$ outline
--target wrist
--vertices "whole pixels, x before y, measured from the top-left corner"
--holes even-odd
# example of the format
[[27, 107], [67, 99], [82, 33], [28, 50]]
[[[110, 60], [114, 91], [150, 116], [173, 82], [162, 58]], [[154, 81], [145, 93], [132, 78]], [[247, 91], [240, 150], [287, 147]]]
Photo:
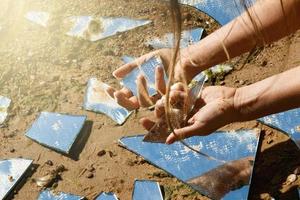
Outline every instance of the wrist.
[[206, 69], [206, 68], [203, 67], [203, 63], [198, 61], [198, 60], [195, 54], [193, 54], [193, 52], [187, 48], [183, 49], [182, 48], [180, 55], [180, 67], [182, 71], [185, 75], [187, 79], [188, 83], [189, 82], [197, 75], [202, 71]]
[[252, 96], [250, 90], [251, 92], [250, 86], [244, 86], [246, 87], [237, 88], [234, 97], [234, 108], [236, 111], [238, 116], [238, 121], [245, 121], [252, 120], [253, 117], [251, 116], [255, 115], [255, 107], [258, 101], [258, 96], [254, 94]]

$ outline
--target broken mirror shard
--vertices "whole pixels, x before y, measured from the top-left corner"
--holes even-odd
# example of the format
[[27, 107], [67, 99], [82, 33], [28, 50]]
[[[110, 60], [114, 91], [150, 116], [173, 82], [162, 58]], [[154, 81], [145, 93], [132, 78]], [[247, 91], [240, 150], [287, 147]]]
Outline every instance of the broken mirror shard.
[[[205, 30], [201, 28], [197, 28], [195, 29], [183, 31], [181, 35], [180, 48], [185, 48], [192, 44], [193, 44], [200, 41], [202, 37], [204, 31]], [[169, 48], [173, 48], [174, 46], [174, 34], [172, 33], [168, 33], [161, 38], [155, 38], [146, 42], [146, 44], [150, 46], [155, 49]]]
[[163, 200], [162, 192], [161, 191], [160, 186], [156, 181], [144, 180], [136, 180], [134, 184], [134, 192], [133, 190], [132, 200]]
[[55, 113], [46, 112], [42, 112], [39, 116], [37, 120], [33, 123], [30, 129], [26, 132], [26, 136], [39, 143], [42, 145], [46, 146], [62, 153], [69, 154], [72, 146], [79, 134], [81, 130], [84, 125], [86, 118], [86, 116], [74, 115], [70, 115]]
[[76, 195], [60, 192], [55, 193], [49, 190], [50, 189], [45, 189], [47, 190], [42, 191], [39, 195], [37, 200], [82, 200], [86, 198], [82, 197]]
[[258, 121], [271, 127], [279, 130], [284, 132], [289, 135], [299, 148], [300, 148], [300, 107], [296, 109], [290, 110], [285, 112], [277, 113], [279, 114], [274, 114], [258, 119]]
[[49, 13], [45, 12], [37, 11], [31, 11], [27, 13], [26, 12], [25, 18], [30, 21], [44, 27], [47, 27], [48, 22], [50, 17]]
[[100, 17], [96, 18], [91, 16], [74, 16], [67, 19], [68, 23], [71, 23], [72, 27], [68, 33], [67, 31], [67, 35], [71, 36], [80, 37], [87, 40], [91, 41], [95, 41], [109, 37], [121, 32], [125, 32], [141, 26], [147, 25], [152, 22], [150, 20], [132, 19], [124, 17]]
[[87, 110], [95, 112], [102, 113], [108, 116], [120, 125], [123, 124], [130, 115], [132, 112], [129, 111], [123, 107], [118, 104], [115, 99], [110, 96], [106, 90], [111, 87], [110, 86], [104, 83], [99, 81], [95, 78], [91, 78], [88, 82], [88, 83], [83, 106], [85, 110]]
[[[163, 67], [162, 59], [158, 56], [153, 56], [143, 63], [137, 67], [132, 70], [128, 75], [123, 78], [120, 82], [121, 85], [129, 89], [133, 94], [135, 97], [138, 94], [136, 81], [138, 76], [141, 74], [144, 75], [145, 78], [147, 82], [148, 92], [150, 96], [152, 96], [156, 94], [155, 83], [155, 69], [158, 67]], [[166, 83], [167, 81], [167, 77], [165, 73], [164, 72], [164, 77]], [[126, 57], [125, 61], [130, 61], [130, 58], [129, 60], [127, 59], [131, 57]], [[124, 56], [123, 59], [124, 61]]]
[[110, 193], [112, 192], [107, 193], [104, 192], [100, 194], [96, 199], [97, 200], [118, 200], [117, 196], [113, 193]]
[[8, 115], [8, 109], [11, 103], [11, 100], [9, 98], [2, 96], [0, 96], [0, 125], [5, 122], [6, 119]]
[[[257, 149], [259, 138], [256, 130], [240, 130], [227, 132], [219, 131], [207, 136], [194, 137], [184, 140], [188, 145], [210, 156], [219, 159], [217, 160], [210, 159], [192, 151], [181, 143], [177, 142], [171, 145], [143, 142], [144, 135], [121, 138], [119, 142], [125, 148], [141, 156], [146, 160], [156, 166], [162, 169], [186, 183], [202, 194], [214, 199], [247, 199], [249, 189], [250, 179], [253, 168], [254, 159]], [[219, 161], [226, 161], [225, 163]]]
[[[224, 25], [231, 21], [245, 11], [245, 10], [243, 6], [239, 0], [188, 0], [180, 0], [180, 3], [192, 6], [205, 13], [213, 18], [222, 25]], [[250, 7], [256, 1], [252, 0], [247, 0], [249, 1], [244, 1], [248, 4], [245, 6]]]
[[12, 190], [22, 178], [31, 165], [33, 161], [32, 160], [16, 158], [17, 159], [14, 159], [0, 160], [0, 199], [3, 199], [7, 197]]

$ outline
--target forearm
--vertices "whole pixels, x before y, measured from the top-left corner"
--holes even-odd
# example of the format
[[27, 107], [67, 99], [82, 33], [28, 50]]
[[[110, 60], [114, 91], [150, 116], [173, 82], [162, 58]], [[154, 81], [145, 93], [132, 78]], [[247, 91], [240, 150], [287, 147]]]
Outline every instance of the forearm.
[[[300, 28], [300, 0], [258, 0], [258, 2], [249, 9], [250, 17], [246, 12], [228, 24], [206, 37], [198, 43], [187, 48], [182, 51], [185, 58], [184, 63], [188, 70], [195, 75], [201, 71], [220, 63], [226, 61], [228, 57], [233, 58], [251, 50], [255, 47], [275, 41], [295, 31]], [[251, 20], [254, 20], [257, 25], [257, 29], [255, 29]], [[227, 56], [224, 50], [226, 46]]]
[[295, 108], [300, 107], [300, 66], [285, 72], [271, 77], [251, 85], [240, 88], [236, 91], [234, 98], [234, 106], [237, 111], [241, 117], [239, 119], [243, 121], [256, 119], [270, 114], [276, 113]]

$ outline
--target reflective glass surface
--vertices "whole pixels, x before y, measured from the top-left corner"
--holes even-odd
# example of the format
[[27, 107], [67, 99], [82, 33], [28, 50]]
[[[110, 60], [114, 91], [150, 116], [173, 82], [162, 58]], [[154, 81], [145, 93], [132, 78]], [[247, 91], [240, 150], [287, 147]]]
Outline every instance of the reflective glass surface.
[[6, 119], [8, 115], [8, 109], [11, 103], [11, 100], [10, 99], [6, 97], [0, 96], [0, 124], [2, 124]]
[[96, 199], [97, 200], [118, 200], [117, 196], [113, 193], [109, 192], [111, 193], [106, 193], [104, 192], [100, 194]]
[[[133, 96], [137, 96], [137, 87], [136, 80], [139, 74], [143, 74], [147, 82], [148, 90], [149, 95], [152, 96], [156, 94], [155, 83], [155, 71], [156, 67], [161, 66], [163, 66], [162, 62], [160, 58], [156, 56], [155, 56], [150, 58], [150, 59], [143, 63], [138, 67], [134, 69], [125, 77], [120, 81], [121, 85], [129, 89], [135, 95]], [[130, 57], [125, 57], [125, 61], [131, 61], [127, 59]], [[167, 78], [165, 73], [165, 81], [167, 81]]]
[[60, 114], [58, 113], [42, 112], [39, 116], [37, 120], [33, 123], [30, 129], [26, 132], [26, 136], [41, 144], [54, 149], [61, 152], [68, 154], [72, 146], [80, 132], [86, 120], [86, 116], [80, 116]]
[[[196, 28], [191, 30], [183, 31], [181, 37], [180, 48], [185, 48], [194, 43], [199, 42], [202, 37], [202, 36], [204, 29], [200, 28]], [[155, 49], [169, 48], [173, 48], [174, 46], [174, 35], [173, 33], [169, 33], [160, 38], [155, 38], [146, 42], [146, 44], [150, 46]]]
[[[181, 4], [186, 4], [194, 7], [204, 12], [213, 18], [222, 25], [225, 25], [236, 17], [240, 15], [244, 10], [244, 9], [241, 5], [239, 0], [180, 0]], [[248, 2], [256, 2], [253, 0], [249, 0], [251, 1], [245, 1]]]
[[39, 196], [37, 200], [81, 200], [85, 198], [83, 197], [82, 197], [75, 195], [61, 192], [57, 193], [54, 193], [47, 189], [47, 190], [42, 191]]
[[83, 104], [84, 109], [91, 111], [96, 112], [102, 113], [108, 116], [120, 125], [123, 124], [132, 112], [130, 112], [126, 109], [119, 105], [106, 91], [106, 89], [110, 87], [106, 84], [99, 81], [95, 78], [91, 78], [88, 82], [87, 88], [84, 101], [84, 106]]
[[163, 200], [163, 198], [160, 187], [158, 183], [154, 181], [144, 180], [136, 180], [134, 184], [134, 189], [133, 193], [132, 200]]
[[22, 159], [17, 159], [0, 160], [0, 199], [4, 199], [12, 190], [20, 180], [32, 163], [32, 160]]
[[181, 180], [187, 183], [202, 194], [214, 199], [247, 199], [250, 180], [250, 176], [252, 172], [254, 159], [256, 152], [259, 139], [255, 130], [238, 130], [240, 131], [222, 132], [217, 132], [207, 136], [190, 138], [185, 141], [188, 145], [214, 158], [212, 159], [198, 154], [186, 147], [179, 142], [169, 145], [154, 143], [149, 143], [143, 142], [143, 135], [129, 137], [125, 137], [120, 140], [120, 144], [131, 151], [141, 156], [154, 165], [162, 169]]
[[273, 128], [278, 129], [288, 134], [295, 142], [300, 149], [300, 108], [296, 109], [295, 109], [280, 113], [267, 116], [259, 119], [258, 121], [259, 121]]
[[44, 27], [47, 27], [48, 21], [50, 17], [49, 13], [40, 11], [31, 11], [27, 13], [26, 12], [25, 18], [32, 22]]
[[71, 30], [66, 35], [80, 37], [84, 39], [92, 41], [96, 41], [102, 39], [112, 36], [120, 32], [124, 32], [150, 23], [152, 22], [149, 20], [144, 20], [132, 19], [124, 17], [103, 17], [95, 18], [91, 16], [73, 16], [66, 20], [73, 24]]

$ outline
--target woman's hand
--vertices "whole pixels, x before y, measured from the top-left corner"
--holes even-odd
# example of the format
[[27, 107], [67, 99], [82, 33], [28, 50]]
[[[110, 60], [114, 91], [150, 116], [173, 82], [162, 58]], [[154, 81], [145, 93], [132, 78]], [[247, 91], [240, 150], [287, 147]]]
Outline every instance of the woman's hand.
[[[207, 135], [222, 127], [227, 124], [235, 121], [239, 121], [239, 111], [235, 109], [234, 100], [236, 89], [227, 87], [215, 86], [211, 86], [204, 89], [201, 96], [197, 101], [195, 105], [193, 110], [194, 114], [189, 118], [185, 127], [178, 129], [173, 130], [176, 133], [171, 133], [167, 138], [166, 143], [171, 144], [176, 141], [193, 136], [198, 135]], [[156, 105], [155, 112], [157, 122], [161, 124], [165, 124], [164, 104], [162, 101], [158, 101]], [[189, 96], [182, 90], [179, 89], [171, 91], [170, 95], [171, 103], [185, 100]], [[141, 122], [145, 129], [153, 131], [151, 128], [155, 125], [155, 122], [147, 118], [142, 118]], [[158, 126], [162, 128], [162, 125]]]

